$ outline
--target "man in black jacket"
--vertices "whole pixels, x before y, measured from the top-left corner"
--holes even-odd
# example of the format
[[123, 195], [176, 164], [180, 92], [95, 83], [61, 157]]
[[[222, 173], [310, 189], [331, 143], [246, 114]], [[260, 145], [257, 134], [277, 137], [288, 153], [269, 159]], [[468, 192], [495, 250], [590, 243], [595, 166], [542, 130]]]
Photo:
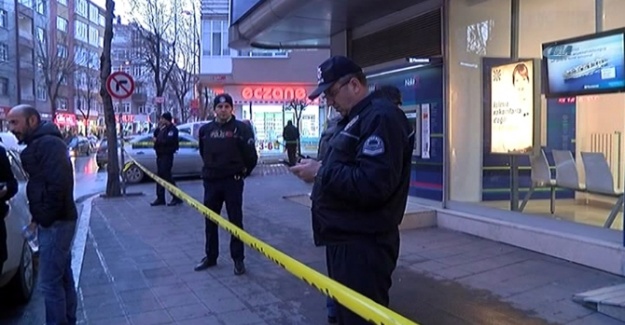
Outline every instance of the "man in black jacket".
[[[330, 140], [323, 161], [305, 160], [290, 170], [305, 182], [314, 182], [312, 194], [312, 217], [315, 244], [326, 246], [328, 273], [330, 277], [384, 306], [389, 304], [389, 290], [392, 284], [391, 275], [395, 268], [399, 253], [399, 227], [405, 211], [409, 186], [413, 137], [410, 125], [404, 113], [388, 100], [369, 94], [366, 78], [361, 68], [348, 58], [336, 55], [322, 63], [318, 69], [318, 88], [309, 95], [312, 100], [324, 92], [328, 104], [336, 109], [343, 117]], [[369, 324], [366, 320], [339, 305], [338, 312], [339, 324], [359, 325]]]
[[[244, 178], [250, 175], [258, 161], [253, 131], [246, 123], [236, 120], [233, 114], [233, 101], [230, 95], [222, 94], [214, 98], [215, 120], [201, 127], [199, 131], [199, 149], [204, 163], [202, 175], [204, 182], [204, 204], [211, 210], [220, 214], [225, 201], [228, 219], [239, 228], [243, 229], [242, 200], [244, 185]], [[206, 243], [205, 248], [205, 256], [195, 268], [197, 272], [216, 265], [219, 252], [218, 233], [217, 225], [206, 218], [205, 227]], [[235, 275], [245, 274], [244, 257], [244, 244], [237, 238], [231, 235], [230, 246], [230, 253], [234, 263], [234, 271]]]
[[31, 105], [19, 105], [11, 109], [7, 117], [10, 129], [20, 142], [28, 146], [20, 153], [24, 170], [28, 173], [29, 179], [26, 190], [32, 219], [30, 227], [37, 230], [39, 241], [39, 273], [40, 287], [44, 295], [47, 324], [75, 324], [77, 303], [71, 264], [71, 246], [76, 226], [77, 212], [73, 194], [74, 189], [73, 166], [65, 143], [59, 130], [53, 123], [42, 122], [39, 112]]
[[285, 145], [287, 152], [289, 163], [292, 167], [297, 161], [297, 148], [300, 136], [298, 128], [294, 126], [291, 120], [289, 120], [284, 128], [283, 133], [283, 137]]
[[8, 257], [7, 244], [7, 238], [6, 227], [4, 219], [7, 216], [9, 209], [8, 201], [18, 192], [18, 184], [14, 176], [8, 156], [7, 152], [2, 144], [0, 144], [0, 185], [0, 210], [0, 274], [2, 274], [3, 266], [4, 263]]
[[[174, 155], [179, 148], [179, 136], [177, 127], [172, 122], [173, 119], [171, 113], [167, 112], [162, 114], [159, 123], [159, 127], [154, 130], [154, 150], [156, 151], [157, 161], [157, 176], [163, 179], [173, 185], [175, 185], [172, 174], [172, 170], [174, 159]], [[164, 187], [157, 183], [156, 184], [156, 193], [157, 197], [155, 201], [150, 204], [153, 206], [157, 206], [166, 204]], [[174, 206], [183, 202], [172, 194], [172, 199], [168, 205], [170, 206]]]

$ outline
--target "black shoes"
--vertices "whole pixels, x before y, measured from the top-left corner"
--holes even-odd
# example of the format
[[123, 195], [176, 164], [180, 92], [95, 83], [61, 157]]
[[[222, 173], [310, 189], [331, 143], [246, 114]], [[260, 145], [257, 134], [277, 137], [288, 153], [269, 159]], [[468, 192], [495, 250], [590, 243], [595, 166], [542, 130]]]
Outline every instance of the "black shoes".
[[[206, 257], [204, 257], [199, 264], [195, 266], [194, 270], [197, 271], [202, 271], [215, 266], [218, 264], [215, 260], [210, 260]], [[241, 275], [246, 273], [246, 269], [243, 261], [235, 261], [234, 264], [234, 274], [237, 275]]]
[[204, 257], [199, 264], [195, 266], [194, 270], [197, 271], [201, 271], [205, 270], [209, 268], [217, 265], [217, 262], [214, 260], [210, 260], [206, 257]]
[[171, 206], [175, 206], [181, 204], [182, 204], [182, 200], [178, 199], [179, 198], [175, 198], [173, 199], [166, 205]]
[[234, 264], [234, 274], [237, 275], [243, 275], [246, 271], [245, 266], [243, 261], [235, 261]]
[[149, 204], [152, 206], [159, 206], [166, 205], [166, 202], [164, 200], [160, 200], [158, 199]]
[[328, 316], [327, 318], [327, 322], [330, 324], [334, 324], [338, 323], [338, 321], [336, 316]]

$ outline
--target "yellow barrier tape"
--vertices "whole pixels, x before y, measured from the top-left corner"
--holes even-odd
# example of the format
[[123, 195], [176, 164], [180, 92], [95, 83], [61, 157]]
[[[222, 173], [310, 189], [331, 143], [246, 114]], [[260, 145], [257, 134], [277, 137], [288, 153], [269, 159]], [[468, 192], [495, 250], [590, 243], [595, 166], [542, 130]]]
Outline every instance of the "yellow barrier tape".
[[418, 325], [418, 324], [379, 304], [357, 292], [333, 280], [258, 239], [231, 223], [218, 214], [206, 207], [201, 203], [178, 188], [165, 181], [131, 158], [130, 162], [125, 165], [124, 171], [134, 164], [140, 168], [145, 173], [173, 194], [194, 208], [199, 212], [263, 255], [292, 274], [336, 301], [373, 324], [384, 325]]

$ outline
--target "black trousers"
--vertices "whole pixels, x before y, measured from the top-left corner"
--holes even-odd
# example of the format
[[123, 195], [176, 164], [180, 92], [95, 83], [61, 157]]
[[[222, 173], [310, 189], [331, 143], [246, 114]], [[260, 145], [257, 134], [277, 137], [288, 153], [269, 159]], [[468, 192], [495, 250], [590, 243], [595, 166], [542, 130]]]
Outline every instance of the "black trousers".
[[[399, 231], [394, 231], [386, 234], [379, 235], [374, 238], [347, 243], [326, 246], [326, 253], [328, 273], [331, 278], [384, 306], [389, 306], [389, 290], [392, 284], [391, 276], [396, 266], [399, 252]], [[344, 325], [363, 325], [371, 323], [337, 303], [337, 313], [338, 323]]]
[[[157, 175], [161, 178], [175, 186], [175, 183], [173, 179], [172, 172], [173, 163], [174, 159], [174, 155], [157, 155]], [[161, 201], [165, 201], [165, 188], [156, 182], [156, 192], [157, 200]], [[178, 198], [174, 197], [173, 194], [171, 195], [174, 200], [178, 200]]]
[[[217, 180], [204, 180], [204, 205], [216, 213], [220, 214], [225, 201], [228, 218], [230, 222], [242, 229], [243, 229], [242, 201], [244, 185], [244, 180], [239, 177], [229, 177], [229, 178]], [[207, 259], [213, 261], [217, 260], [219, 253], [218, 225], [208, 219], [205, 219], [205, 239], [206, 237], [205, 251]], [[230, 252], [231, 258], [235, 261], [244, 261], [244, 245], [242, 241], [231, 235], [230, 244]]]
[[288, 143], [285, 145], [287, 150], [287, 154], [290, 165], [294, 166], [297, 162], [297, 143]]

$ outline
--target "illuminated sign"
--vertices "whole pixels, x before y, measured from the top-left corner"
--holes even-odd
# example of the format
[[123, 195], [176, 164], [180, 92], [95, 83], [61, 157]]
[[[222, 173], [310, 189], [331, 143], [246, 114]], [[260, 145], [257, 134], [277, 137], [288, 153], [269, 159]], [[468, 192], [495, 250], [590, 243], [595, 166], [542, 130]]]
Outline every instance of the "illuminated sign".
[[55, 120], [56, 124], [66, 126], [75, 126], [77, 123], [76, 117], [74, 114], [64, 113], [57, 113], [56, 116]]
[[[134, 121], [134, 117], [136, 116], [129, 114], [125, 114], [121, 115], [121, 123], [133, 123]], [[116, 122], [118, 123], [120, 122], [119, 117], [120, 117], [119, 114], [116, 114], [115, 117]]]
[[491, 153], [508, 154], [522, 154], [531, 152], [534, 145], [534, 98], [535, 94], [534, 67], [533, 61], [524, 61], [491, 68]]
[[263, 100], [286, 101], [294, 99], [298, 99], [303, 100], [307, 99], [307, 90], [303, 87], [293, 87], [271, 86], [259, 86], [257, 87], [244, 87], [241, 92], [242, 98], [246, 100]]

